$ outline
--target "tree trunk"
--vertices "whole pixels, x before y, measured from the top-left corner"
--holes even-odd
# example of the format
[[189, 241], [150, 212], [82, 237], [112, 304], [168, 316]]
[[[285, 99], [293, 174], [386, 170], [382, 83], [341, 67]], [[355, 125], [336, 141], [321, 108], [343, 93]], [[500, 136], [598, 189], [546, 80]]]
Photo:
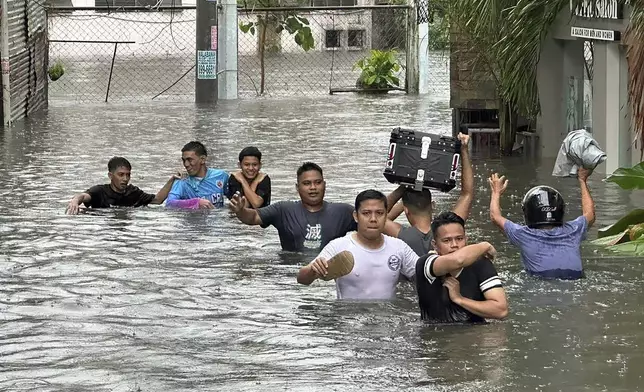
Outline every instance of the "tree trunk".
[[260, 17], [258, 25], [259, 29], [259, 46], [260, 68], [260, 95], [263, 95], [265, 90], [265, 56], [266, 36], [266, 32], [268, 20], [268, 11], [264, 19]]
[[500, 99], [499, 106], [499, 126], [500, 130], [499, 145], [501, 155], [506, 156], [511, 155], [515, 140], [516, 134], [516, 114], [508, 103]]

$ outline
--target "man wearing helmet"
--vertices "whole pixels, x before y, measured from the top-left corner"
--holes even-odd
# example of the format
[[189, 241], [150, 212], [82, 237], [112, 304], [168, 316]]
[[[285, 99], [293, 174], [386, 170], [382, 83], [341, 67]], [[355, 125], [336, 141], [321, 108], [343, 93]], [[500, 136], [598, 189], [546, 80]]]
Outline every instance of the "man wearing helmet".
[[578, 179], [581, 190], [582, 216], [564, 223], [565, 205], [563, 197], [556, 189], [546, 186], [538, 186], [531, 189], [524, 196], [522, 206], [526, 226], [519, 225], [501, 216], [500, 201], [501, 194], [506, 190], [508, 182], [505, 178], [495, 173], [489, 179], [491, 190], [490, 216], [494, 224], [502, 230], [512, 244], [519, 247], [524, 268], [528, 273], [545, 278], [576, 279], [583, 277], [583, 270], [580, 251], [580, 246], [588, 228], [595, 222], [595, 208], [586, 180], [593, 171], [581, 167], [578, 172]]

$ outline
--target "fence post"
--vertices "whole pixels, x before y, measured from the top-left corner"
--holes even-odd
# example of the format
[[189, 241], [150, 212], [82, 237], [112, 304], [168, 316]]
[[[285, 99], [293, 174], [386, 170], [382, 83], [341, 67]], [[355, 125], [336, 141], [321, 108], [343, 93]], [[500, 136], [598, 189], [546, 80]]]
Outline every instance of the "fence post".
[[406, 62], [406, 89], [408, 94], [419, 94], [419, 82], [418, 33], [418, 19], [417, 15], [416, 1], [411, 0], [407, 12], [407, 17]]
[[236, 0], [221, 0], [218, 18], [218, 32], [217, 36], [218, 40], [219, 67], [218, 68], [219, 81], [218, 86], [219, 99], [229, 100], [238, 99], [238, 17]]
[[211, 104], [216, 103], [218, 95], [217, 74], [217, 39], [212, 42], [213, 31], [217, 32], [217, 5], [216, 1], [210, 0], [196, 0], [196, 61], [195, 84], [195, 101], [199, 104]]
[[111, 64], [110, 72], [108, 82], [105, 100], [105, 103], [109, 102], [108, 101], [109, 94], [113, 72], [114, 65], [117, 52], [118, 42], [114, 42], [114, 49], [113, 56]]
[[429, 91], [429, 82], [428, 78], [429, 70], [429, 21], [430, 17], [428, 0], [418, 0], [417, 7], [417, 23], [418, 47], [417, 51], [418, 55], [418, 94], [427, 94]]
[[0, 9], [0, 20], [1, 38], [0, 42], [1, 62], [2, 79], [3, 99], [3, 103], [2, 107], [3, 111], [3, 122], [6, 127], [12, 124], [11, 112], [11, 97], [10, 74], [11, 65], [10, 64], [9, 38], [8, 15], [8, 11], [7, 0], [1, 0]]

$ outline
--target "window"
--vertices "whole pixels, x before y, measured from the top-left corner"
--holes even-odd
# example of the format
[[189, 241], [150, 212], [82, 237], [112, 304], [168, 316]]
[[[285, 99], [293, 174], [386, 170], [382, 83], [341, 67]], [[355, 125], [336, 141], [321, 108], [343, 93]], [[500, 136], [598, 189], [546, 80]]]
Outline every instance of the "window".
[[348, 47], [356, 47], [361, 48], [365, 47], [364, 38], [365, 34], [365, 30], [348, 30]]
[[340, 48], [341, 46], [341, 30], [325, 30], [325, 47], [328, 48]]
[[330, 6], [336, 7], [341, 6], [353, 6], [357, 5], [357, 0], [311, 0], [311, 6], [317, 7]]

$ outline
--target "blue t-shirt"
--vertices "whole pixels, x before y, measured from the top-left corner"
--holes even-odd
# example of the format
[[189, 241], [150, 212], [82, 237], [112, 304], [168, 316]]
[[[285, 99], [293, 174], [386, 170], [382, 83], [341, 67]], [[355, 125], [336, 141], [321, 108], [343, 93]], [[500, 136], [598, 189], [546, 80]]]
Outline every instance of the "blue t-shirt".
[[577, 279], [583, 277], [583, 271], [580, 248], [581, 243], [584, 239], [589, 224], [583, 215], [572, 221], [566, 222], [562, 226], [549, 229], [536, 229], [516, 224], [509, 220], [505, 221], [504, 230], [510, 243], [520, 248], [521, 259], [525, 269], [529, 273], [546, 278]]
[[184, 179], [175, 181], [168, 196], [166, 206], [187, 207], [176, 201], [202, 198], [211, 201], [214, 206], [221, 207], [224, 205], [224, 191], [226, 188], [229, 176], [227, 172], [219, 169], [208, 168], [206, 176], [202, 178], [191, 176]]

